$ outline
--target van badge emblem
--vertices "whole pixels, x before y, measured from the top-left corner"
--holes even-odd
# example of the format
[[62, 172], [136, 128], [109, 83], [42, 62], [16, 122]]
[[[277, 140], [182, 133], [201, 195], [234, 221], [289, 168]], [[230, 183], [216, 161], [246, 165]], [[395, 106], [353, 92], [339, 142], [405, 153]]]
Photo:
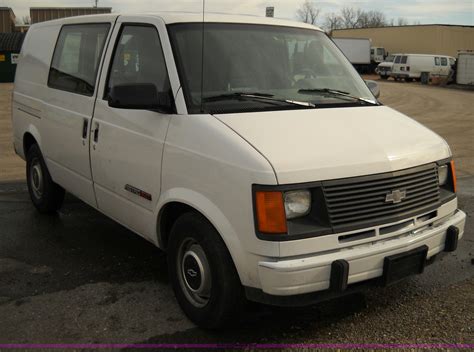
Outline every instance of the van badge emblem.
[[197, 271], [196, 273], [196, 271], [192, 269], [188, 269], [187, 272], [188, 275], [192, 278], [193, 278], [197, 277], [198, 273]]
[[385, 203], [390, 203], [397, 204], [402, 202], [407, 196], [407, 191], [405, 190], [396, 190], [389, 193], [387, 194], [385, 199]]

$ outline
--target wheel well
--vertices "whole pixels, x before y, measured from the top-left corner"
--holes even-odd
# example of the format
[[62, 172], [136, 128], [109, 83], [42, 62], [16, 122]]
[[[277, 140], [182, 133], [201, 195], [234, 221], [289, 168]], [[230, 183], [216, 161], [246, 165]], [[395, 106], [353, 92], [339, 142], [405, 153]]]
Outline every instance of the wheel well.
[[37, 142], [33, 136], [33, 135], [29, 133], [25, 133], [23, 140], [23, 147], [25, 158], [27, 154], [32, 145], [37, 144]]
[[162, 247], [162, 249], [166, 249], [168, 245], [169, 236], [172, 227], [177, 219], [182, 215], [189, 212], [199, 212], [190, 206], [183, 203], [175, 202], [170, 203], [166, 204], [160, 213], [159, 220], [159, 242]]

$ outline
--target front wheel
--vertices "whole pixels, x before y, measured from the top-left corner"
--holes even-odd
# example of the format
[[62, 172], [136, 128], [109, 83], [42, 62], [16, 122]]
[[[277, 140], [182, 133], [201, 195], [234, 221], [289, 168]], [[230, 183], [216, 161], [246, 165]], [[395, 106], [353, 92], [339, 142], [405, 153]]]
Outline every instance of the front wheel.
[[34, 144], [27, 152], [27, 163], [26, 167], [27, 171], [27, 183], [30, 197], [34, 205], [40, 213], [49, 214], [55, 213], [62, 205], [65, 194], [65, 190], [55, 183], [52, 180], [38, 145]]
[[243, 288], [230, 255], [223, 241], [213, 226], [199, 214], [193, 213], [188, 213], [181, 216], [172, 227], [168, 249], [168, 269], [173, 288], [179, 304], [189, 319], [201, 327], [213, 329], [225, 327], [233, 322], [238, 315], [245, 302]]
[[379, 76], [382, 78], [380, 79], [387, 80], [388, 78], [388, 76], [384, 75]]

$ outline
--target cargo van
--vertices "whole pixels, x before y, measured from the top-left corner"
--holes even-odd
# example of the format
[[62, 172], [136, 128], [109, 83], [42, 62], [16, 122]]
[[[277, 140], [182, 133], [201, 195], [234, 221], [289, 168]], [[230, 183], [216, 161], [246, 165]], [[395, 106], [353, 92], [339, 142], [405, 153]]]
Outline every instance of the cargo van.
[[407, 81], [420, 80], [422, 72], [428, 72], [432, 75], [444, 77], [448, 77], [452, 67], [455, 63], [455, 58], [450, 56], [434, 55], [410, 54], [399, 54], [395, 56], [391, 77], [392, 76], [395, 80], [404, 79]]
[[44, 215], [61, 211], [65, 190], [167, 252], [169, 276], [179, 304], [190, 319], [202, 327], [216, 328], [233, 321], [247, 300], [281, 306], [303, 305], [346, 294], [367, 285], [390, 285], [410, 275], [422, 273], [426, 263], [442, 253], [454, 251], [464, 232], [466, 214], [458, 210], [455, 169], [450, 149], [442, 138], [408, 117], [378, 102], [376, 83], [366, 83], [323, 31], [311, 25], [267, 18], [208, 14], [190, 14], [167, 13], [140, 15], [102, 15], [70, 18], [36, 24], [30, 27], [20, 55], [13, 96], [12, 114], [15, 151], [26, 160], [27, 185], [33, 205]]
[[397, 54], [393, 55], [391, 55], [387, 57], [384, 61], [379, 64], [375, 70], [375, 71], [380, 77], [382, 79], [386, 80], [391, 76], [393, 68], [395, 58]]

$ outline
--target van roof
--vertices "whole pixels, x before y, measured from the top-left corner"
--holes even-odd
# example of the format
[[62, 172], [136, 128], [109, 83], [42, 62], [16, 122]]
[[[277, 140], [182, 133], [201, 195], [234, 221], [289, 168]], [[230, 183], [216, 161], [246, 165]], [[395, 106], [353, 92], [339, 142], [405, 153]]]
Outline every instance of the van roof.
[[395, 56], [413, 56], [430, 57], [440, 57], [455, 58], [453, 57], [448, 55], [434, 54], [412, 54], [400, 53], [398, 54], [392, 54]]
[[[187, 23], [203, 23], [203, 14], [196, 12], [157, 12], [155, 13], [123, 13], [105, 14], [81, 16], [72, 17], [39, 23], [33, 26], [45, 26], [53, 24], [68, 24], [89, 23], [101, 21], [109, 21], [122, 16], [135, 16], [143, 18], [161, 18], [166, 24]], [[204, 14], [204, 23], [226, 23], [255, 24], [270, 25], [312, 29], [322, 31], [320, 28], [309, 24], [294, 21], [257, 16], [245, 15], [235, 15], [209, 12]]]

